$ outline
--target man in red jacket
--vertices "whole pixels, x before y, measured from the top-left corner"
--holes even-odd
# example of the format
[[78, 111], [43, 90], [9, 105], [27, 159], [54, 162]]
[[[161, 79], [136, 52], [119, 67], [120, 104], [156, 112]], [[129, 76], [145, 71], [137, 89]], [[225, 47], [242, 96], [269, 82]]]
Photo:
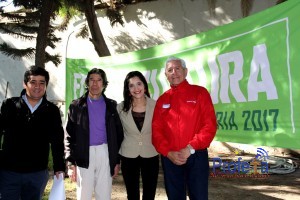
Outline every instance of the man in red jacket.
[[171, 57], [166, 61], [165, 72], [166, 76], [170, 84], [171, 88], [159, 97], [156, 104], [152, 124], [152, 142], [156, 149], [162, 156], [162, 167], [163, 167], [166, 192], [169, 200], [182, 200], [186, 199], [186, 187], [188, 190], [188, 195], [191, 200], [200, 200], [208, 199], [208, 177], [209, 173], [208, 154], [207, 149], [215, 136], [217, 127], [215, 113], [210, 95], [204, 87], [189, 84], [186, 79], [188, 71], [184, 60], [175, 57]]

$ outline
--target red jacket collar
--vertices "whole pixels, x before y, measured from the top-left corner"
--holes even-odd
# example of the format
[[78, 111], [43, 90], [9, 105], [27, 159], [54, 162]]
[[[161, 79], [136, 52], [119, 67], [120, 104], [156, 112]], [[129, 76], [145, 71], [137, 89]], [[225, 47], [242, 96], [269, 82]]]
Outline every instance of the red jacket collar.
[[171, 89], [178, 89], [186, 87], [186, 86], [190, 84], [188, 82], [186, 79], [179, 84], [175, 86], [173, 85], [171, 85]]

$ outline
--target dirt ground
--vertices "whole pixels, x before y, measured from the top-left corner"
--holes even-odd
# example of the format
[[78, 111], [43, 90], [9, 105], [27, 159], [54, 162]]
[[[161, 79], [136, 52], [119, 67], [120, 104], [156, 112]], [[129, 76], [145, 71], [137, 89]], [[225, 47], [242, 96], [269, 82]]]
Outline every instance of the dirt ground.
[[[285, 174], [269, 174], [266, 176], [260, 176], [259, 178], [235, 176], [225, 177], [220, 176], [216, 177], [210, 176], [209, 181], [209, 200], [229, 200], [227, 199], [236, 200], [285, 200], [300, 200], [300, 170], [299, 166], [300, 162], [300, 157], [298, 154], [297, 157], [293, 157], [292, 160], [299, 165], [294, 172]], [[113, 182], [112, 200], [126, 200], [126, 193], [122, 175], [120, 174]], [[156, 200], [166, 200], [167, 198], [164, 187], [162, 170], [160, 170], [158, 181], [158, 184], [156, 196]], [[70, 184], [70, 180], [66, 179], [64, 183], [68, 184], [68, 188], [66, 192], [67, 200], [76, 200], [76, 188], [75, 184]], [[226, 156], [221, 159], [223, 160], [229, 161], [236, 161], [238, 156]], [[213, 168], [212, 159], [210, 159], [210, 167], [211, 173]], [[50, 183], [48, 187], [48, 192], [51, 187]], [[246, 160], [245, 155], [241, 159]], [[217, 156], [210, 155], [210, 158]]]
[[[278, 175], [279, 174], [270, 174], [265, 177], [256, 178], [250, 177], [216, 177], [210, 176], [209, 181], [209, 200], [229, 200], [227, 199], [236, 200], [254, 200], [252, 199], [259, 200], [300, 200], [300, 171], [299, 166], [295, 171], [291, 173]], [[122, 176], [120, 176], [114, 180], [113, 185], [112, 200], [126, 200], [126, 193], [123, 182]], [[167, 198], [164, 188], [162, 171], [160, 171], [158, 182], [158, 186], [156, 196], [156, 200], [166, 200]], [[300, 164], [298, 161], [297, 159], [297, 163]]]

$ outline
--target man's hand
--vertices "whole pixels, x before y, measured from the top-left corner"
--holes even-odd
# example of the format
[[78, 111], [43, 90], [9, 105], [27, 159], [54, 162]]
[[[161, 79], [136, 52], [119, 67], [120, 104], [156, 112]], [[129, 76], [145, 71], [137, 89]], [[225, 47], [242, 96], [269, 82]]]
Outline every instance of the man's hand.
[[71, 165], [69, 166], [68, 167], [68, 173], [67, 171], [69, 178], [70, 178], [72, 182], [76, 182], [77, 180], [77, 167], [75, 165]]
[[120, 170], [120, 164], [117, 164], [114, 169], [114, 176], [113, 174], [112, 178], [116, 178], [117, 177]]
[[180, 153], [180, 155], [182, 158], [187, 160], [190, 155], [191, 155], [190, 150], [188, 147], [186, 147], [180, 150], [181, 155]]
[[57, 171], [59, 172], [55, 172], [55, 175], [58, 180], [60, 175], [62, 172], [63, 176], [63, 179], [65, 177], [65, 173], [62, 171]]
[[167, 156], [175, 165], [182, 165], [186, 163], [187, 159], [187, 158], [182, 152], [174, 151], [170, 151]]

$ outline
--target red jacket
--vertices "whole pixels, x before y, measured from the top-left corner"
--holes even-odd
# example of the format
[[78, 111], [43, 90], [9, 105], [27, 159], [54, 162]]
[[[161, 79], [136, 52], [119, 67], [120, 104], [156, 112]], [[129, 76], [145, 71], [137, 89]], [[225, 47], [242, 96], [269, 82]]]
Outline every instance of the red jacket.
[[195, 150], [208, 148], [216, 133], [217, 126], [214, 108], [211, 99], [210, 95], [207, 90], [203, 87], [195, 85], [191, 85], [185, 80], [177, 86], [173, 86], [161, 96], [158, 99], [155, 107], [152, 125], [152, 142], [158, 152], [166, 157], [169, 151], [178, 151], [183, 148], [185, 148], [189, 143]]

